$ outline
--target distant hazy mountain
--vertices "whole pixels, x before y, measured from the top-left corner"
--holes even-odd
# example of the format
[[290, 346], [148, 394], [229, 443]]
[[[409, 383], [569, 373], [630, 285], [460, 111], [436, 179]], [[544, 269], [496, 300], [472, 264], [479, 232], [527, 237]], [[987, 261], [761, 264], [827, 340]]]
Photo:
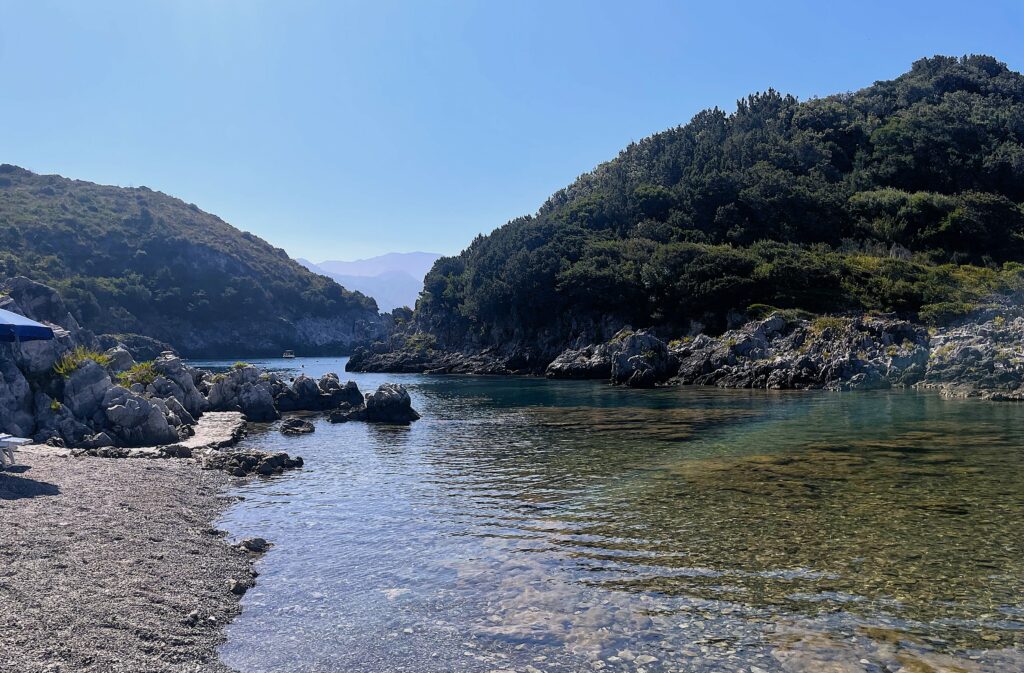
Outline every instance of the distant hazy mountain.
[[329, 260], [317, 263], [318, 267], [332, 273], [355, 276], [375, 276], [390, 272], [403, 272], [421, 280], [441, 255], [427, 252], [411, 252], [407, 253], [388, 253], [380, 256], [352, 261], [345, 261]]
[[358, 291], [375, 299], [381, 311], [390, 311], [397, 307], [406, 306], [413, 307], [423, 287], [423, 278], [441, 255], [427, 252], [412, 252], [408, 253], [390, 253], [371, 258], [351, 261], [329, 260], [317, 264], [299, 257], [296, 261], [312, 271], [326, 275], [349, 289]]

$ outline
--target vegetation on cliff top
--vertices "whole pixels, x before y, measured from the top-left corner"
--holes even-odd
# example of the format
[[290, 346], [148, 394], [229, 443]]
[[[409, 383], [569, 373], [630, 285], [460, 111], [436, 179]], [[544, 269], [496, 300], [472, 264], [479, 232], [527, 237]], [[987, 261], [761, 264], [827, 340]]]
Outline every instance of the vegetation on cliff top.
[[57, 288], [80, 322], [97, 332], [146, 334], [175, 342], [175, 334], [213, 322], [286, 319], [376, 315], [376, 306], [371, 298], [348, 291], [330, 279], [310, 272], [285, 254], [252, 234], [239, 230], [194, 205], [144, 187], [131, 189], [93, 184], [52, 175], [40, 175], [6, 164], [0, 166], [0, 276], [23, 275]]
[[693, 320], [721, 328], [727, 314], [757, 304], [814, 311], [881, 310], [937, 321], [968, 309], [992, 294], [1024, 289], [1024, 87], [1024, 78], [990, 56], [924, 58], [898, 79], [880, 82], [857, 92], [804, 101], [770, 90], [741, 99], [732, 115], [716, 108], [699, 113], [690, 123], [646, 138], [551, 197], [534, 216], [519, 218], [476, 240], [459, 256], [440, 259], [428, 274], [416, 318], [419, 325], [451, 344], [470, 337], [484, 344], [543, 334], [572, 338], [579, 325], [609, 317], [640, 325], [686, 326]]

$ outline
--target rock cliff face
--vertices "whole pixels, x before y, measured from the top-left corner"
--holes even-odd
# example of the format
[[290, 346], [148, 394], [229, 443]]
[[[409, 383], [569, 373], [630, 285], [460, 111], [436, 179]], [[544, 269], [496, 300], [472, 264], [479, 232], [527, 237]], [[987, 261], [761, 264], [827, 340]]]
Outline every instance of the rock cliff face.
[[279, 316], [205, 322], [201, 329], [185, 330], [171, 324], [161, 324], [153, 333], [171, 344], [183, 353], [191, 357], [240, 356], [279, 356], [286, 349], [293, 350], [302, 355], [336, 355], [350, 353], [357, 347], [381, 337], [384, 325], [374, 311], [361, 311], [330, 318], [304, 317], [295, 319]]

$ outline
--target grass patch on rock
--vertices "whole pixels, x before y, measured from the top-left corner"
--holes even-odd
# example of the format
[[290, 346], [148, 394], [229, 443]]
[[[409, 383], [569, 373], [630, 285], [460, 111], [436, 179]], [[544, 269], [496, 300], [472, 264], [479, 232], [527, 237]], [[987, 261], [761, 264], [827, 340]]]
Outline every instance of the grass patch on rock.
[[156, 369], [153, 361], [147, 361], [135, 364], [127, 370], [118, 374], [117, 378], [119, 383], [127, 388], [137, 383], [146, 386], [154, 382], [159, 373]]
[[60, 376], [67, 378], [79, 368], [86, 361], [91, 360], [103, 367], [108, 366], [111, 362], [111, 358], [103, 353], [82, 346], [78, 346], [73, 350], [63, 355], [55, 364], [53, 368], [55, 373]]

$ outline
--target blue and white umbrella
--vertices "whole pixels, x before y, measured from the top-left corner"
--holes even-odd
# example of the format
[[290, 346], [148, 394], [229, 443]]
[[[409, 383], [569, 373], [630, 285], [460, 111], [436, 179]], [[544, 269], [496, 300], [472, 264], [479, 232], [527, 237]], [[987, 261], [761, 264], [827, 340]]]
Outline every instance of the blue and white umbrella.
[[7, 342], [41, 340], [52, 340], [54, 336], [53, 330], [49, 327], [20, 315], [0, 308], [0, 342]]

